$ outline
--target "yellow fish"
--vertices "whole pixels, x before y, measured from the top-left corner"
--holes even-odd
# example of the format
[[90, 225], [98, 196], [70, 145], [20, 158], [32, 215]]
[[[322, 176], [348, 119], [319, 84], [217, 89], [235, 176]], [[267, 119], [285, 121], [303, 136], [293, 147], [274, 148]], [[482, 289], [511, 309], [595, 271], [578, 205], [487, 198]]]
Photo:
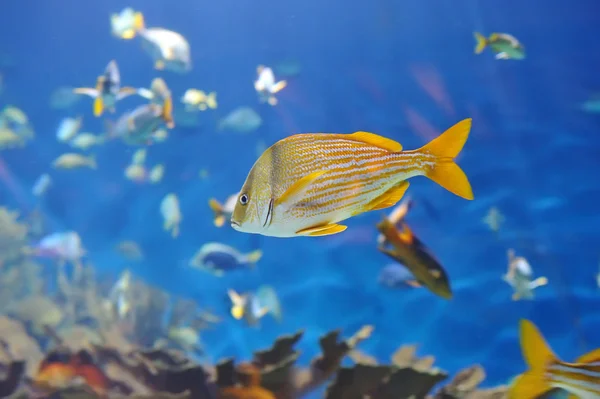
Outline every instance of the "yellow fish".
[[311, 236], [329, 235], [344, 231], [347, 227], [336, 223], [364, 212], [386, 208], [394, 205], [402, 198], [409, 184], [406, 179], [423, 174], [451, 192], [466, 199], [473, 199], [472, 189], [465, 174], [454, 161], [466, 142], [471, 126], [471, 119], [464, 119], [422, 148], [410, 151], [402, 151], [402, 145], [392, 140], [372, 133], [360, 132], [349, 134], [299, 134], [280, 140], [262, 154], [252, 168], [241, 190], [231, 218], [231, 226], [238, 231], [276, 237]]

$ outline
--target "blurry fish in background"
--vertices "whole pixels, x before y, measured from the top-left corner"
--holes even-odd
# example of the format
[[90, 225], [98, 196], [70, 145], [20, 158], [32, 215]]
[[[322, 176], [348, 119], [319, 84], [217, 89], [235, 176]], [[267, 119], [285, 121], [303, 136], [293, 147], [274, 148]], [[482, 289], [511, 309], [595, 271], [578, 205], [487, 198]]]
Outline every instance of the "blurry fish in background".
[[165, 81], [161, 78], [154, 78], [151, 83], [150, 89], [142, 88], [138, 89], [138, 94], [143, 97], [151, 101], [153, 104], [157, 104], [163, 106], [164, 112], [165, 124], [170, 129], [175, 126], [172, 114], [173, 112], [173, 101], [171, 92]]
[[165, 196], [161, 202], [160, 207], [160, 212], [163, 218], [163, 230], [170, 232], [172, 237], [174, 238], [178, 236], [180, 232], [179, 226], [182, 220], [182, 216], [179, 205], [179, 199], [175, 194], [171, 193]]
[[291, 59], [284, 59], [280, 61], [275, 64], [273, 70], [278, 76], [286, 78], [290, 78], [298, 76], [301, 72], [302, 68], [300, 62], [297, 60], [289, 58]]
[[115, 312], [119, 319], [123, 320], [129, 316], [134, 314], [131, 301], [132, 273], [126, 268], [121, 274], [119, 278], [112, 287], [108, 296], [108, 300], [107, 304], [110, 309]]
[[115, 106], [116, 102], [129, 96], [137, 93], [137, 89], [130, 87], [121, 87], [120, 78], [120, 73], [116, 61], [111, 60], [105, 69], [104, 73], [97, 77], [95, 88], [74, 88], [73, 93], [90, 96], [94, 99], [93, 112], [96, 117], [101, 116], [106, 108], [113, 113], [115, 112]]
[[112, 139], [118, 138], [131, 145], [149, 145], [155, 142], [155, 137], [157, 133], [161, 131], [161, 127], [172, 123], [172, 115], [168, 113], [170, 109], [156, 104], [144, 104], [124, 114], [114, 123], [107, 121], [107, 138]]
[[241, 253], [233, 247], [215, 242], [204, 244], [194, 255], [189, 262], [189, 266], [201, 270], [206, 271], [221, 278], [225, 273], [237, 270], [244, 270], [250, 268], [254, 268], [256, 264], [262, 257], [262, 250], [256, 250], [246, 254]]
[[492, 51], [496, 54], [495, 58], [501, 60], [513, 59], [516, 60], [521, 60], [525, 58], [525, 50], [522, 44], [512, 35], [505, 33], [493, 33], [487, 38], [478, 32], [474, 32], [474, 36], [476, 41], [475, 54], [481, 54], [486, 47], [490, 47]]
[[[297, 134], [280, 140], [266, 150], [252, 167], [240, 192], [240, 196], [231, 218], [231, 224], [237, 231], [275, 237], [320, 236], [335, 234], [345, 231], [346, 226], [337, 223], [365, 212], [387, 208], [396, 204], [405, 193], [409, 185], [406, 179], [417, 176], [425, 176], [456, 195], [471, 201], [474, 197], [468, 178], [454, 160], [459, 154], [467, 140], [471, 126], [471, 119], [465, 119], [451, 127], [435, 139], [419, 149], [403, 152], [401, 144], [390, 139], [369, 132], [356, 132], [352, 134], [336, 134], [316, 133]], [[367, 169], [356, 163], [357, 157], [370, 164]], [[331, 148], [336, 148], [341, 155], [332, 156]]]
[[86, 167], [92, 169], [97, 169], [97, 164], [94, 155], [84, 156], [80, 154], [74, 153], [66, 153], [61, 155], [53, 161], [52, 166], [58, 169], [76, 169]]
[[144, 148], [135, 151], [131, 159], [131, 163], [137, 165], [141, 165], [145, 164], [147, 154], [147, 150]]
[[115, 249], [121, 256], [130, 261], [138, 262], [144, 260], [144, 255], [142, 250], [139, 244], [132, 240], [125, 240], [118, 243], [115, 247]]
[[250, 326], [256, 326], [260, 320], [267, 314], [271, 314], [276, 321], [280, 322], [282, 318], [282, 312], [281, 305], [275, 290], [271, 286], [264, 285], [258, 288], [257, 293], [250, 293], [240, 294], [232, 289], [228, 290], [228, 296], [231, 302], [231, 306], [230, 313], [235, 320], [244, 320]]
[[148, 171], [145, 166], [146, 154], [146, 149], [140, 149], [132, 155], [131, 163], [126, 167], [124, 174], [126, 178], [137, 183], [144, 183], [149, 182], [153, 184], [159, 183], [162, 179], [164, 175], [165, 168], [163, 164], [158, 164], [154, 166]]
[[44, 173], [36, 180], [32, 188], [32, 192], [36, 197], [40, 197], [43, 196], [51, 185], [52, 184], [52, 180], [50, 175], [46, 173]]
[[77, 104], [81, 97], [73, 92], [74, 88], [70, 86], [61, 86], [54, 90], [51, 94], [49, 100], [49, 105], [51, 109], [56, 110], [66, 110], [71, 108]]
[[214, 214], [214, 225], [217, 227], [222, 227], [226, 221], [230, 219], [232, 213], [239, 196], [239, 193], [235, 193], [227, 198], [223, 204], [217, 201], [214, 197], [209, 200], [209, 205]]
[[536, 326], [530, 320], [520, 320], [520, 343], [523, 356], [528, 370], [514, 379], [509, 388], [507, 395], [507, 399], [531, 399], [551, 397], [546, 395], [550, 391], [557, 388], [566, 391], [569, 399], [600, 399], [600, 349], [593, 350], [579, 357], [573, 362], [565, 362], [559, 359], [550, 347]]
[[8, 149], [25, 146], [26, 140], [8, 127], [0, 126], [0, 149]]
[[534, 290], [537, 288], [548, 284], [548, 279], [545, 277], [540, 277], [533, 280], [533, 271], [528, 261], [523, 257], [516, 257], [514, 249], [510, 249], [507, 251], [508, 261], [508, 270], [506, 274], [501, 277], [506, 282], [513, 288], [514, 292], [512, 296], [512, 300], [529, 299], [534, 299]]
[[188, 89], [181, 98], [181, 102], [186, 105], [185, 106], [186, 111], [190, 112], [198, 110], [203, 111], [210, 109], [216, 109], [218, 106], [216, 97], [218, 93], [214, 92], [206, 93], [204, 91], [196, 89]]
[[257, 79], [254, 83], [254, 87], [258, 94], [261, 102], [267, 102], [272, 106], [276, 105], [278, 101], [275, 95], [287, 86], [287, 81], [283, 80], [276, 82], [274, 74], [272, 69], [263, 65], [259, 65], [257, 68]]
[[168, 329], [167, 335], [168, 339], [172, 341], [176, 344], [183, 350], [187, 352], [204, 352], [203, 345], [202, 345], [199, 332], [195, 329], [189, 326], [173, 326]]
[[57, 129], [56, 136], [57, 140], [61, 142], [68, 142], [74, 138], [78, 133], [82, 126], [83, 121], [83, 117], [80, 116], [76, 118], [67, 117], [62, 119]]
[[6, 105], [0, 113], [0, 148], [11, 148], [19, 146], [23, 146], [29, 141], [33, 139], [35, 135], [33, 128], [26, 113], [19, 108], [11, 105]]
[[489, 227], [491, 231], [498, 233], [501, 227], [505, 223], [505, 218], [504, 216], [497, 207], [491, 207], [486, 215], [482, 220], [484, 224], [485, 224]]
[[65, 232], [58, 232], [50, 234], [44, 237], [32, 248], [25, 249], [25, 252], [34, 256], [51, 258], [57, 260], [61, 264], [68, 262], [78, 265], [80, 265], [83, 257], [87, 253], [83, 247], [81, 239], [78, 233], [74, 231], [67, 231]]
[[259, 128], [262, 124], [262, 119], [258, 113], [251, 108], [246, 106], [237, 108], [232, 111], [219, 121], [217, 128], [220, 130], [228, 130], [243, 133], [248, 133], [253, 132]]
[[190, 71], [192, 67], [191, 61], [190, 48], [189, 44], [184, 36], [176, 32], [162, 28], [155, 27], [146, 29], [143, 14], [138, 11], [135, 15], [134, 26], [135, 32], [142, 40], [142, 46], [146, 52], [150, 54], [154, 61], [154, 68], [160, 70], [168, 70], [179, 73], [186, 73]]
[[434, 293], [446, 299], [452, 298], [452, 292], [449, 279], [445, 270], [439, 262], [430, 251], [413, 233], [406, 223], [401, 222], [399, 229], [388, 219], [385, 217], [383, 221], [377, 224], [377, 228], [385, 237], [384, 244], [378, 244], [378, 250], [396, 261], [407, 267], [414, 276], [417, 283], [424, 286]]
[[136, 183], [144, 183], [147, 177], [147, 173], [146, 169], [143, 165], [133, 164], [129, 164], [124, 171], [124, 175], [127, 179]]
[[413, 275], [406, 267], [397, 263], [393, 263], [385, 266], [380, 272], [378, 276], [378, 283], [384, 287], [394, 289], [411, 287], [413, 288], [422, 287], [421, 283], [418, 283]]
[[127, 7], [119, 13], [113, 13], [110, 18], [112, 34], [117, 37], [123, 39], [128, 40], [134, 38], [136, 33], [136, 24], [137, 12], [133, 8]]
[[102, 144], [104, 143], [105, 139], [103, 135], [97, 135], [87, 132], [83, 132], [85, 133], [80, 133], [70, 140], [69, 145], [74, 148], [85, 151], [89, 150], [91, 147]]

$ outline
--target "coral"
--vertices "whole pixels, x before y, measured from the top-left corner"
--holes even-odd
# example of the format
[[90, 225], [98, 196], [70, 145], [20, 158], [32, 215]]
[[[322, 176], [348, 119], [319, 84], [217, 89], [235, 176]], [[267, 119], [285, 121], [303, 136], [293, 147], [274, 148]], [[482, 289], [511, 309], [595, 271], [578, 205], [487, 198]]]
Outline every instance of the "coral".
[[5, 266], [18, 259], [22, 256], [24, 248], [26, 244], [27, 226], [17, 221], [19, 214], [16, 212], [9, 212], [5, 207], [0, 207], [0, 265]]

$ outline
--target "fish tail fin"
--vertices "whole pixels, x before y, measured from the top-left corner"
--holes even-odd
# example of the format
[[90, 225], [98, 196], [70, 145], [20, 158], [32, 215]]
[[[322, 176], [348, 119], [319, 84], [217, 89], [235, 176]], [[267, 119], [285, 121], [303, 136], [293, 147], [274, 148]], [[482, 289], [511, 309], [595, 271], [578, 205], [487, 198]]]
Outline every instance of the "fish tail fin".
[[173, 112], [173, 105], [171, 96], [166, 96], [163, 102], [162, 115], [162, 116], [168, 128], [172, 129], [175, 125], [172, 114]]
[[136, 12], [134, 18], [134, 28], [136, 32], [137, 32], [141, 31], [145, 29], [145, 23], [143, 14], [140, 12]]
[[217, 97], [217, 93], [215, 92], [210, 92], [207, 97], [207, 101], [206, 102], [207, 106], [211, 109], [216, 109], [218, 105], [216, 95]]
[[260, 260], [263, 254], [261, 250], [256, 250], [251, 252], [246, 255], [246, 259], [250, 266], [254, 267], [256, 263]]
[[469, 200], [474, 198], [471, 186], [465, 174], [462, 170], [454, 161], [462, 149], [468, 137], [470, 131], [472, 119], [468, 118], [456, 124], [417, 151], [422, 153], [435, 156], [436, 158], [434, 166], [428, 169], [425, 174], [430, 179], [456, 195]]
[[478, 32], [474, 32], [474, 36], [476, 41], [476, 45], [474, 50], [475, 54], [481, 54], [487, 45], [487, 40], [483, 35]]
[[546, 366], [558, 360], [556, 356], [550, 348], [537, 328], [533, 323], [527, 320], [522, 320], [520, 324], [520, 341], [524, 359], [530, 369], [517, 378], [509, 389], [509, 398], [514, 399], [532, 399], [540, 396], [552, 388], [545, 379]]
[[214, 214], [214, 222], [215, 226], [219, 227], [223, 226], [225, 222], [225, 218], [224, 214], [223, 207], [216, 199], [212, 198], [209, 201], [209, 206], [213, 212]]
[[97, 169], [97, 163], [94, 153], [87, 158], [87, 161], [90, 168], [95, 169]]
[[104, 104], [103, 100], [102, 95], [98, 95], [94, 100], [93, 108], [93, 112], [94, 116], [98, 117], [101, 116], [104, 110]]

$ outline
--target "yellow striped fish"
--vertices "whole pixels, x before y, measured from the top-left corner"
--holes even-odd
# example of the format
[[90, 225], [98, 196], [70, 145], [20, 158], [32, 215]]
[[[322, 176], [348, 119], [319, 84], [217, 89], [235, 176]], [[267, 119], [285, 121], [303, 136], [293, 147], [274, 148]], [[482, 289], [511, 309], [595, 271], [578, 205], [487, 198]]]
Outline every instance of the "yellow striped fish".
[[238, 231], [280, 237], [329, 235], [344, 231], [347, 227], [336, 223], [367, 211], [387, 208], [396, 204], [403, 196], [409, 185], [406, 180], [414, 176], [424, 175], [455, 194], [466, 199], [473, 199], [472, 189], [465, 174], [454, 161], [466, 142], [471, 126], [471, 120], [466, 118], [420, 149], [411, 151], [402, 151], [402, 145], [392, 140], [369, 132], [358, 132], [351, 134], [299, 134], [282, 139], [266, 150], [254, 164], [241, 190], [231, 218], [231, 226]]
[[600, 349], [593, 350], [577, 359], [575, 363], [569, 363], [559, 360], [550, 348], [537, 328], [533, 323], [527, 320], [522, 320], [520, 327], [520, 339], [524, 358], [530, 369], [515, 379], [509, 390], [508, 399], [536, 399], [551, 390], [557, 388], [563, 389], [569, 393], [568, 399], [600, 399]]

